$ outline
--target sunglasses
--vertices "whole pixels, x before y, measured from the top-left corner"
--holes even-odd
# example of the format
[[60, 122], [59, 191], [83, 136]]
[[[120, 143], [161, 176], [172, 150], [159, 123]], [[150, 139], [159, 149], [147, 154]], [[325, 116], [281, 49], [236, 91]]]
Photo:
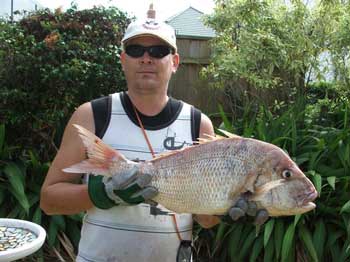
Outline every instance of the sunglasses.
[[175, 53], [174, 49], [168, 46], [164, 45], [160, 45], [150, 46], [146, 47], [141, 45], [129, 45], [125, 47], [125, 51], [128, 56], [135, 58], [139, 58], [143, 56], [146, 51], [151, 57], [159, 59], [164, 57], [170, 54], [170, 53], [174, 54]]

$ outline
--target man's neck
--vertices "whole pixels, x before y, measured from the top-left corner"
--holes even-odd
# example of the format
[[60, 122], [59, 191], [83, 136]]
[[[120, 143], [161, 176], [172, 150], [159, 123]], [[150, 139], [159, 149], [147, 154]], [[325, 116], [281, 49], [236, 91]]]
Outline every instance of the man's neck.
[[166, 105], [168, 101], [169, 98], [166, 93], [156, 94], [141, 94], [128, 91], [128, 95], [132, 103], [137, 109], [137, 110], [143, 114], [148, 116], [152, 116], [156, 115], [161, 112]]

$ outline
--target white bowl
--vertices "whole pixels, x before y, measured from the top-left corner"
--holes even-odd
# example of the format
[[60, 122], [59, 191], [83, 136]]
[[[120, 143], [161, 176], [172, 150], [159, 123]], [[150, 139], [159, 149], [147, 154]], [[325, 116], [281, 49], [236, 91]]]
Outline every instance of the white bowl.
[[40, 249], [44, 242], [46, 237], [46, 232], [41, 226], [31, 222], [23, 220], [15, 219], [0, 218], [0, 227], [3, 226], [9, 227], [20, 228], [28, 230], [34, 233], [38, 237], [31, 242], [28, 242], [17, 248], [11, 249], [4, 251], [0, 251], [0, 262], [7, 262], [12, 261], [23, 258], [35, 252]]

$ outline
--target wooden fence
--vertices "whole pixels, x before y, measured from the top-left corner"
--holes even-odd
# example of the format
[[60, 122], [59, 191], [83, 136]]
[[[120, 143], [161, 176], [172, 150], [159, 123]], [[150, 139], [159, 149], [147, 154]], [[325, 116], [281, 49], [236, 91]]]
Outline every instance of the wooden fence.
[[179, 99], [194, 105], [209, 115], [214, 114], [218, 112], [218, 104], [225, 104], [226, 99], [222, 90], [212, 89], [207, 81], [200, 79], [200, 71], [203, 67], [208, 65], [210, 61], [210, 48], [208, 40], [198, 39], [181, 39], [177, 39], [178, 50], [180, 57], [180, 66], [175, 75], [173, 75], [169, 85], [169, 94], [175, 98]]

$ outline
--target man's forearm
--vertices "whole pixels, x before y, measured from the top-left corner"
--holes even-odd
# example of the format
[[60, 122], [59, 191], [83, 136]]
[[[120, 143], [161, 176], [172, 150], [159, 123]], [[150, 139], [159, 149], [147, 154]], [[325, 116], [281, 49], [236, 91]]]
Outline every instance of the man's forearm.
[[74, 184], [65, 182], [61, 182], [46, 187], [45, 190], [42, 190], [41, 195], [40, 207], [46, 214], [50, 215], [61, 214], [65, 215], [76, 214], [89, 209], [93, 206], [88, 193], [87, 185], [83, 184]]

